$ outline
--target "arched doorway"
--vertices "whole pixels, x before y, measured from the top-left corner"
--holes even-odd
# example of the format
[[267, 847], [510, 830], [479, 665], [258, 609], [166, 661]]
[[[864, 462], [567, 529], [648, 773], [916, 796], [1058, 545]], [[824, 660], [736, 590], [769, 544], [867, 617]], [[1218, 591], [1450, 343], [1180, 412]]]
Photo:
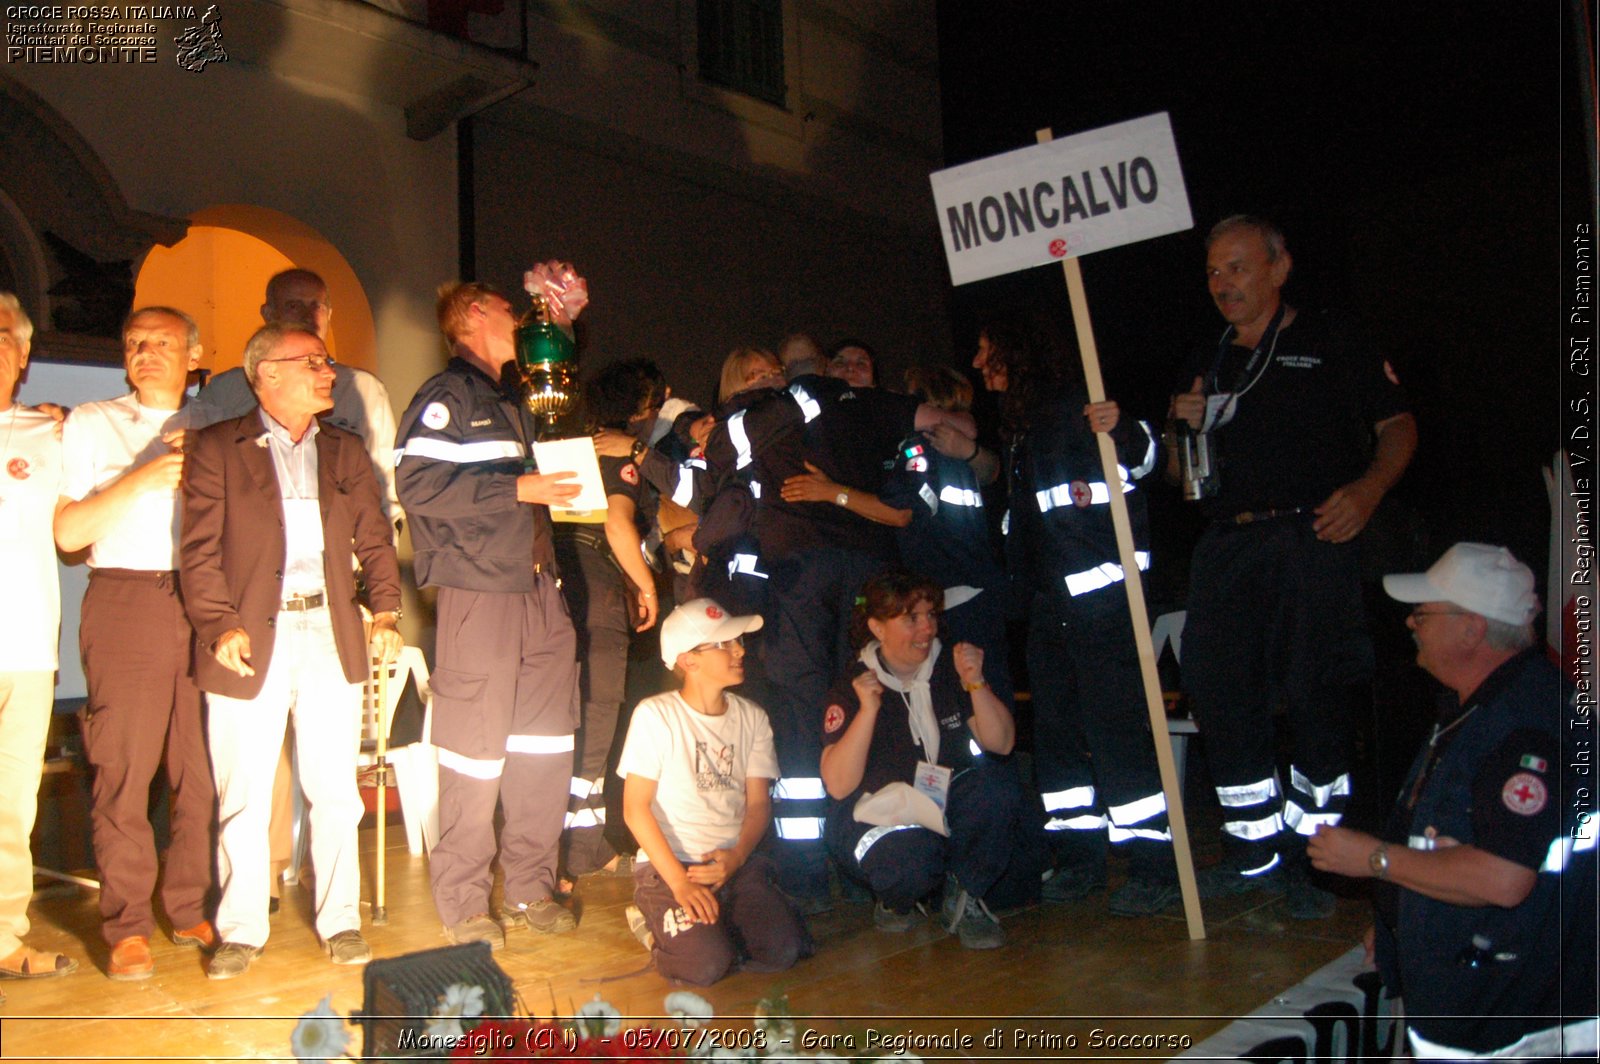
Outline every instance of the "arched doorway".
[[377, 372], [376, 347], [370, 306], [360, 282], [342, 255], [315, 229], [284, 213], [246, 205], [217, 205], [194, 213], [186, 237], [169, 247], [155, 247], [147, 254], [136, 275], [134, 306], [169, 305], [183, 309], [195, 318], [207, 349], [201, 365], [214, 373], [240, 365], [244, 344], [261, 323], [259, 311], [269, 277], [292, 266], [313, 270], [326, 280], [333, 309], [327, 347], [342, 362]]

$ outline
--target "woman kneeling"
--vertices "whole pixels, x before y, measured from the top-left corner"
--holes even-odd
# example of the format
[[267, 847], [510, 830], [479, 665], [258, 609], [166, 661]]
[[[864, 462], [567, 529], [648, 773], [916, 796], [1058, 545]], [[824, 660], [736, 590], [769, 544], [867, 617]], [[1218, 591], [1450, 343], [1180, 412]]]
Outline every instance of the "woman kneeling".
[[944, 653], [937, 635], [944, 592], [930, 580], [905, 573], [886, 573], [867, 582], [858, 609], [859, 663], [831, 695], [823, 720], [821, 775], [829, 794], [838, 801], [827, 821], [829, 851], [848, 873], [867, 882], [876, 896], [875, 924], [886, 931], [907, 931], [921, 921], [920, 903], [946, 882], [943, 915], [968, 949], [996, 948], [1004, 943], [1004, 931], [986, 903], [1018, 903], [1037, 891], [1038, 873], [1025, 830], [1026, 800], [1013, 766], [1003, 759], [1013, 747], [1015, 728], [1010, 712], [983, 679], [984, 652], [968, 642]]

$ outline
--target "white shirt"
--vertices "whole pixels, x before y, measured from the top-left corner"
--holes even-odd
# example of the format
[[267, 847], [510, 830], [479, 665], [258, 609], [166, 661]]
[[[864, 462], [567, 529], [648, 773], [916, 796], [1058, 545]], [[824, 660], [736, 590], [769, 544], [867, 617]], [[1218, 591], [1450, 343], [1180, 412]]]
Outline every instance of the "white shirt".
[[0, 571], [7, 607], [0, 610], [0, 672], [53, 671], [57, 668], [60, 617], [58, 576], [53, 531], [54, 508], [61, 491], [61, 445], [54, 419], [16, 404], [0, 414]]
[[[325, 415], [328, 422], [361, 436], [377, 475], [386, 514], [392, 521], [403, 517], [395, 487], [394, 452], [397, 426], [389, 396], [382, 382], [372, 373], [336, 362], [334, 366], [336, 377], [332, 394], [334, 405]], [[202, 427], [229, 418], [241, 417], [258, 403], [241, 368], [234, 368], [212, 377], [194, 400], [203, 415], [195, 427]]]
[[286, 596], [315, 593], [324, 590], [326, 581], [323, 558], [324, 543], [318, 485], [318, 458], [316, 442], [319, 427], [314, 417], [297, 443], [285, 428], [262, 409], [258, 414], [267, 431], [256, 442], [266, 446], [271, 455], [281, 496], [286, 542], [283, 589]]
[[[623, 779], [631, 775], [657, 780], [657, 791], [650, 809], [674, 854], [684, 863], [698, 863], [712, 850], [729, 848], [737, 842], [745, 811], [745, 783], [750, 778], [773, 780], [780, 776], [767, 714], [758, 704], [726, 692], [727, 713], [711, 717], [693, 708], [678, 692], [667, 692], [642, 701], [634, 711], [617, 772]], [[641, 850], [638, 860], [648, 860]]]
[[[162, 410], [141, 406], [135, 392], [115, 399], [86, 403], [74, 409], [63, 426], [61, 495], [78, 502], [100, 491], [126, 473], [172, 451], [161, 439], [163, 433], [187, 428], [192, 418], [188, 409]], [[174, 570], [179, 567], [177, 545], [180, 529], [179, 490], [140, 493], [112, 530], [91, 545], [87, 563], [92, 567], [143, 570]]]

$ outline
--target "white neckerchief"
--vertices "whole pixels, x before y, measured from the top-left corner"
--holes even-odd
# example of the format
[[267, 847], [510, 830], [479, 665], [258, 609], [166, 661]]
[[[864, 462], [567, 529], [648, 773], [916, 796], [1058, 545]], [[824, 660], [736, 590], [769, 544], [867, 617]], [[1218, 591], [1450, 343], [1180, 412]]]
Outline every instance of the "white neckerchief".
[[930, 676], [941, 649], [939, 639], [933, 638], [928, 656], [908, 684], [903, 682], [881, 662], [879, 653], [880, 643], [876, 640], [871, 641], [862, 649], [859, 660], [874, 671], [885, 688], [899, 692], [908, 709], [908, 722], [913, 739], [922, 746], [925, 758], [931, 764], [937, 764], [940, 744], [940, 732], [931, 701]]

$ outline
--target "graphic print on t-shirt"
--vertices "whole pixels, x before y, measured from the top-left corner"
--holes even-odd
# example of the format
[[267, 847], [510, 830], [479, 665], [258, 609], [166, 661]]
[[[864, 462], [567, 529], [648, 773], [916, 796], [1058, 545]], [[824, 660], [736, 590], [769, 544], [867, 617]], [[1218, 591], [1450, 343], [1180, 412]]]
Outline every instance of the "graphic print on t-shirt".
[[733, 751], [731, 746], [724, 744], [719, 747], [715, 754], [711, 753], [705, 740], [698, 738], [695, 742], [695, 776], [697, 789], [701, 791], [716, 790], [738, 790], [738, 786], [733, 778]]

